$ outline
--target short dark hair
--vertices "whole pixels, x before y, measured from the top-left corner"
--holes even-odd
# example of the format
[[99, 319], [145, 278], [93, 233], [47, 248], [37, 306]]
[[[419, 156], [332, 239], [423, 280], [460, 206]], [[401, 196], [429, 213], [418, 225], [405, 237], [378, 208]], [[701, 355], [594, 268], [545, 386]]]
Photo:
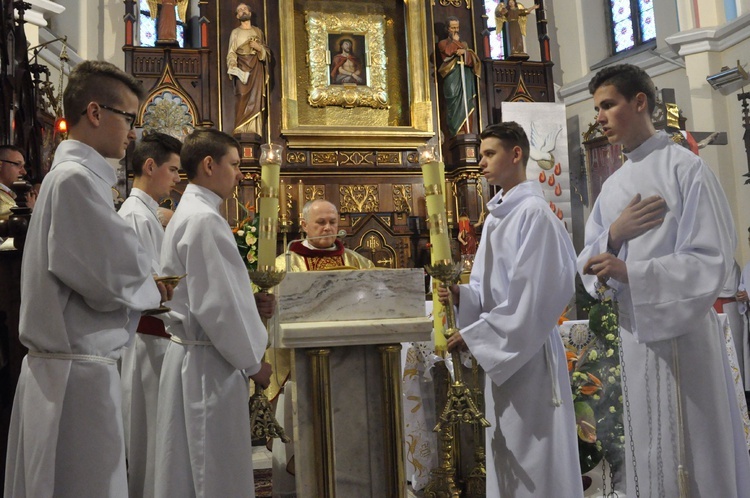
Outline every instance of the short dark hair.
[[638, 93], [644, 93], [647, 98], [649, 113], [653, 113], [656, 103], [656, 89], [652, 80], [644, 70], [636, 66], [629, 64], [620, 64], [607, 67], [597, 72], [588, 85], [589, 92], [593, 95], [599, 87], [606, 85], [611, 85], [630, 102]]
[[181, 165], [186, 174], [188, 179], [191, 180], [196, 176], [199, 164], [203, 161], [205, 157], [211, 156], [216, 161], [220, 160], [232, 148], [236, 148], [241, 157], [241, 147], [238, 141], [231, 136], [218, 130], [210, 128], [198, 128], [185, 138], [180, 156], [181, 158]]
[[108, 62], [91, 60], [87, 60], [74, 67], [70, 74], [68, 82], [63, 94], [63, 102], [65, 117], [69, 126], [74, 126], [81, 120], [81, 114], [92, 101], [107, 105], [115, 106], [123, 102], [122, 87], [114, 83], [119, 82], [136, 95], [139, 101], [143, 99], [145, 94], [142, 85], [137, 79]]
[[7, 144], [5, 145], [0, 145], [0, 154], [4, 153], [6, 151], [13, 151], [19, 153], [25, 157], [26, 156], [25, 152], [21, 147], [14, 145]]
[[484, 139], [492, 137], [499, 139], [508, 150], [516, 146], [520, 147], [522, 151], [522, 162], [524, 167], [526, 166], [529, 158], [530, 150], [529, 140], [523, 128], [516, 122], [510, 121], [490, 125], [482, 131], [479, 138]]
[[133, 155], [132, 166], [133, 172], [136, 177], [143, 175], [143, 166], [150, 157], [155, 161], [157, 167], [168, 161], [172, 154], [180, 155], [182, 144], [178, 139], [166, 134], [157, 132], [153, 132], [143, 136], [135, 148]]

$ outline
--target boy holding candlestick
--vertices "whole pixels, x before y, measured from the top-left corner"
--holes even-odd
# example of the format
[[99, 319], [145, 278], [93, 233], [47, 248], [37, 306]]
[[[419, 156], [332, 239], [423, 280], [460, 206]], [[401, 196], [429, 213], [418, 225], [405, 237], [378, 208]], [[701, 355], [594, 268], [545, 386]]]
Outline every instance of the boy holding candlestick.
[[190, 182], [166, 231], [161, 257], [163, 270], [166, 274], [187, 275], [184, 283], [176, 288], [168, 330], [172, 337], [164, 359], [160, 384], [160, 402], [157, 415], [156, 496], [251, 496], [253, 488], [252, 456], [248, 406], [248, 376], [261, 386], [267, 386], [271, 375], [271, 366], [262, 361], [267, 342], [267, 333], [260, 316], [272, 316], [275, 303], [273, 296], [266, 294], [257, 297], [259, 304], [253, 299], [251, 283], [229, 227], [218, 209], [223, 201], [231, 196], [242, 177], [240, 170], [240, 146], [231, 136], [213, 129], [198, 129], [186, 138], [181, 153], [182, 166]]
[[[548, 496], [583, 496], [578, 458], [575, 420], [563, 346], [556, 326], [558, 318], [574, 293], [575, 253], [568, 233], [549, 208], [538, 182], [526, 180], [526, 165], [529, 155], [529, 141], [523, 129], [513, 121], [487, 127], [481, 135], [480, 167], [489, 184], [501, 186], [502, 190], [487, 205], [489, 212], [475, 259], [469, 284], [451, 287], [454, 303], [458, 308], [459, 331], [448, 339], [448, 349], [469, 349], [489, 377], [485, 390], [485, 415], [495, 429], [486, 431], [487, 465], [487, 496], [529, 497]], [[440, 302], [447, 303], [448, 290], [441, 287]]]

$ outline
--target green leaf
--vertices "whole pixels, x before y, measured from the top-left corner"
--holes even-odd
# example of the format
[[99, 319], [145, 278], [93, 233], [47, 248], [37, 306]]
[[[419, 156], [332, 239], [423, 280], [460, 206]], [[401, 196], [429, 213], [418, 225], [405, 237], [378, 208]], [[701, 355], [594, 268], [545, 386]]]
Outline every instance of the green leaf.
[[578, 436], [583, 441], [589, 443], [595, 443], [597, 439], [596, 430], [596, 419], [592, 407], [586, 402], [579, 401], [574, 403]]

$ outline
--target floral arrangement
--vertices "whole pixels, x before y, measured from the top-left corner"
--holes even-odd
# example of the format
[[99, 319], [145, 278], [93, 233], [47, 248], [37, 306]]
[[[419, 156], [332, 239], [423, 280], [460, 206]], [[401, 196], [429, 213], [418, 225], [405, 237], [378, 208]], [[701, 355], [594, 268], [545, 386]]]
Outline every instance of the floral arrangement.
[[248, 202], [247, 206], [240, 205], [246, 213], [246, 217], [241, 221], [237, 225], [233, 230], [236, 243], [240, 254], [248, 270], [253, 270], [257, 269], [258, 231], [258, 217], [255, 216], [254, 210], [254, 206], [250, 206]]
[[614, 302], [609, 298], [594, 299], [581, 286], [577, 295], [578, 305], [589, 315], [589, 329], [594, 336], [590, 342], [579, 351], [574, 348], [566, 350], [568, 366], [573, 394], [578, 434], [580, 462], [582, 474], [592, 469], [604, 458], [611, 467], [612, 474], [622, 468], [624, 453], [623, 399], [620, 381], [619, 333], [618, 319]]

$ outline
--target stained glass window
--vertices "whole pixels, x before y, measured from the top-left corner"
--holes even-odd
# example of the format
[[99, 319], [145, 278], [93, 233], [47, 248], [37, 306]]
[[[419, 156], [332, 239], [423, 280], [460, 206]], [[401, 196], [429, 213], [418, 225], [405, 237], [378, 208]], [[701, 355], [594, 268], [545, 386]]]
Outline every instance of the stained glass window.
[[[493, 30], [488, 34], [490, 52], [489, 56], [493, 59], [505, 59], [505, 52], [503, 35], [502, 31]], [[485, 10], [487, 18], [487, 29], [496, 28], [496, 25], [494, 12], [500, 0], [484, 0]]]
[[[149, 47], [154, 47], [157, 40], [157, 27], [156, 20], [149, 11], [148, 0], [139, 0], [139, 21], [138, 25], [139, 31], [139, 41], [140, 46]], [[177, 11], [177, 6], [175, 6], [177, 22], [176, 32], [176, 36], [180, 47], [184, 47], [184, 40], [185, 24], [179, 18]]]
[[653, 6], [653, 0], [610, 0], [610, 15], [614, 52], [619, 53], [652, 40], [656, 37]]

